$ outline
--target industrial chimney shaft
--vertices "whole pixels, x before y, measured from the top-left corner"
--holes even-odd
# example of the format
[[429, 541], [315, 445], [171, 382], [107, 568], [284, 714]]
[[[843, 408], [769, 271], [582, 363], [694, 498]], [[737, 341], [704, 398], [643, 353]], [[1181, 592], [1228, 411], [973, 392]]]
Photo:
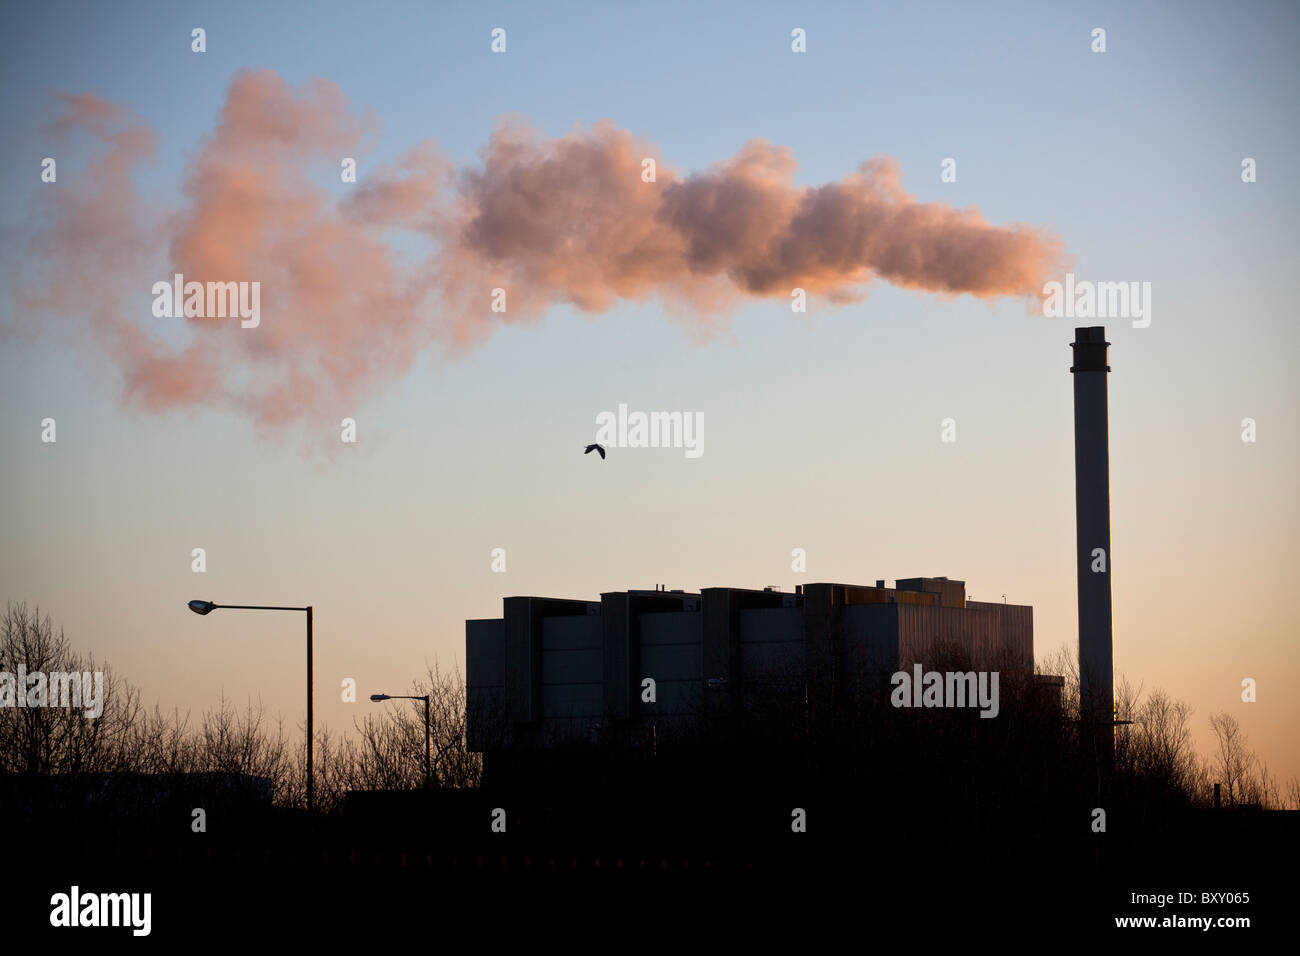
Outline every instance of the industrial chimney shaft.
[[1072, 365], [1074, 399], [1078, 615], [1079, 629], [1080, 715], [1086, 722], [1112, 724], [1114, 717], [1113, 662], [1108, 426], [1108, 345], [1104, 327], [1076, 328]]

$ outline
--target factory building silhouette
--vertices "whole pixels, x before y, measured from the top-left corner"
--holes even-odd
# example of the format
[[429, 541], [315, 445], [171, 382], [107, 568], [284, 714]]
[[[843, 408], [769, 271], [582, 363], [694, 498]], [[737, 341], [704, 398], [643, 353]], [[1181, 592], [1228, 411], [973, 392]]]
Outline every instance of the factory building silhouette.
[[897, 579], [895, 587], [815, 583], [797, 587], [793, 593], [770, 589], [706, 588], [696, 593], [659, 589], [602, 593], [599, 602], [522, 596], [504, 598], [502, 618], [466, 621], [469, 750], [485, 754], [485, 776], [523, 754], [588, 749], [655, 748], [663, 742], [707, 735], [726, 719], [784, 702], [808, 712], [837, 696], [888, 685], [888, 676], [897, 671], [947, 662], [978, 671], [1033, 670], [1033, 607], [968, 600], [963, 581], [939, 577]]
[[[485, 780], [497, 769], [560, 751], [654, 749], [661, 740], [707, 737], [732, 718], [774, 708], [807, 715], [864, 690], [878, 693], [890, 674], [919, 664], [926, 668], [1033, 673], [1033, 607], [967, 600], [964, 582], [943, 577], [897, 579], [894, 587], [820, 583], [798, 586], [792, 594], [774, 589], [705, 588], [697, 593], [659, 589], [603, 593], [598, 601], [519, 596], [505, 598], [502, 618], [466, 621], [468, 749], [484, 755]], [[1104, 327], [1080, 327], [1072, 344], [1076, 496], [1076, 553], [1082, 715], [1085, 725], [1110, 729], [1113, 706], [1107, 380], [1109, 369]], [[1030, 680], [1059, 707], [1064, 678], [1039, 675]]]

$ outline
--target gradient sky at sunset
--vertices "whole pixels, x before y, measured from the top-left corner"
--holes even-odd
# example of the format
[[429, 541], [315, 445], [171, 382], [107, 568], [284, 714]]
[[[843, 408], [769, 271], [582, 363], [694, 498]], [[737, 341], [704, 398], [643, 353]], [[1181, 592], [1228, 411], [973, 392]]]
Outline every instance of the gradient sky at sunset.
[[[464, 662], [464, 619], [499, 616], [503, 595], [586, 597], [633, 587], [744, 587], [932, 575], [965, 578], [971, 596], [1034, 605], [1037, 657], [1073, 644], [1076, 633], [1070, 347], [1075, 321], [1028, 316], [1020, 299], [947, 298], [875, 282], [863, 302], [837, 307], [821, 298], [799, 317], [781, 297], [743, 302], [705, 345], [656, 299], [619, 303], [598, 316], [555, 306], [533, 323], [504, 325], [460, 356], [425, 347], [410, 369], [351, 400], [323, 399], [288, 427], [267, 432], [230, 405], [153, 412], [122, 404], [119, 367], [81, 329], [89, 315], [34, 319], [0, 295], [1, 599], [40, 604], [69, 635], [169, 709], [194, 710], [258, 696], [290, 725], [302, 719], [302, 623], [286, 616], [229, 611], [197, 619], [184, 602], [315, 605], [317, 722], [341, 730], [374, 705], [339, 703], [339, 681], [355, 677], [360, 694], [400, 691], [430, 663]], [[1111, 488], [1116, 676], [1187, 699], [1203, 753], [1212, 710], [1234, 713], [1275, 776], [1300, 776], [1296, 587], [1300, 540], [1295, 252], [1298, 240], [1296, 10], [1292, 4], [1005, 4], [994, 14], [967, 4], [637, 5], [223, 4], [40, 4], [8, 13], [0, 60], [5, 274], [31, 267], [18, 248], [47, 191], [72, 187], [77, 163], [61, 163], [58, 184], [39, 184], [56, 92], [90, 92], [136, 112], [156, 131], [159, 157], [135, 181], [148, 198], [183, 207], [182, 184], [240, 69], [270, 68], [295, 88], [317, 76], [338, 85], [354, 114], [373, 109], [381, 128], [359, 178], [426, 138], [471, 169], [500, 117], [515, 113], [552, 138], [604, 119], [653, 143], [680, 174], [705, 171], [759, 137], [793, 152], [800, 187], [837, 181], [875, 155], [897, 159], [904, 188], [919, 200], [976, 208], [993, 227], [1023, 222], [1058, 235], [1080, 278], [1152, 283], [1151, 327], [1110, 321]], [[602, 410], [631, 409], [703, 412], [704, 456], [668, 449], [611, 449], [607, 462], [580, 454]], [[171, 342], [186, 342], [181, 321], [150, 316], [152, 273], [120, 278], [140, 291], [131, 320]], [[337, 444], [341, 418], [357, 419], [360, 444]], [[489, 53], [489, 32], [507, 28], [508, 53]], [[42, 418], [58, 420], [58, 443], [40, 443]], [[790, 53], [791, 28], [807, 30], [808, 53]], [[939, 182], [942, 158], [957, 158], [958, 182]], [[1089, 33], [1105, 27], [1109, 52], [1091, 54]], [[208, 573], [190, 573], [193, 547], [207, 549]], [[208, 53], [190, 52], [192, 27], [206, 28]], [[793, 547], [807, 549], [808, 574], [791, 573]], [[1242, 157], [1258, 161], [1258, 183], [1240, 181]], [[1258, 702], [1240, 702], [1242, 678], [1258, 680]], [[940, 421], [955, 418], [958, 442], [940, 443]], [[1258, 442], [1241, 442], [1244, 417], [1258, 421]], [[507, 573], [490, 572], [495, 547], [507, 549]]]

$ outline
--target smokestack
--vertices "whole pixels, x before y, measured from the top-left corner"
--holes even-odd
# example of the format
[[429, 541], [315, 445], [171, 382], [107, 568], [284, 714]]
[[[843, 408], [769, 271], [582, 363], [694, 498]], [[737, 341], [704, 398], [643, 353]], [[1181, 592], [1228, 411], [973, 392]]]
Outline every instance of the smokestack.
[[1109, 492], [1107, 349], [1104, 327], [1077, 328], [1073, 349], [1076, 496], [1077, 566], [1080, 695], [1081, 715], [1085, 722], [1111, 724], [1114, 719], [1111, 566]]

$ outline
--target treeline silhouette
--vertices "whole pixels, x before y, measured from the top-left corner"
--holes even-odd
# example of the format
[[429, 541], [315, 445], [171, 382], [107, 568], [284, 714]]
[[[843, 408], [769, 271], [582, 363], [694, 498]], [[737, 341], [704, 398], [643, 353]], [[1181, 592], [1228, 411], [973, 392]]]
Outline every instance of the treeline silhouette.
[[[996, 719], [981, 719], [978, 708], [896, 708], [886, 674], [842, 686], [810, 689], [794, 669], [749, 687], [743, 709], [725, 714], [701, 712], [653, 726], [651, 738], [613, 747], [493, 752], [487, 760], [467, 749], [466, 683], [461, 671], [432, 668], [409, 692], [431, 695], [432, 785], [439, 792], [481, 789], [538, 803], [553, 817], [567, 804], [599, 817], [590, 794], [627, 793], [612, 812], [633, 804], [650, 808], [642, 824], [685, 833], [699, 816], [691, 798], [709, 793], [713, 805], [788, 807], [777, 819], [788, 830], [793, 810], [811, 802], [844, 814], [843, 829], [887, 819], [931, 832], [1055, 834], [1090, 808], [1101, 807], [1125, 827], [1152, 827], [1182, 811], [1211, 808], [1218, 782], [1222, 807], [1300, 808], [1300, 782], [1292, 779], [1283, 793], [1230, 714], [1210, 715], [1218, 749], [1204, 758], [1192, 747], [1192, 708], [1158, 689], [1144, 694], [1120, 681], [1117, 714], [1113, 759], [1101, 759], [1105, 748], [1078, 723], [1078, 682], [1073, 660], [1063, 653], [1036, 670], [1065, 677], [1062, 689], [1012, 667], [1000, 671], [1000, 713]], [[305, 807], [305, 757], [300, 739], [257, 705], [239, 711], [224, 699], [198, 717], [146, 707], [138, 688], [88, 655], [78, 654], [48, 615], [10, 603], [0, 623], [0, 671], [105, 671], [103, 714], [88, 720], [79, 708], [0, 707], [0, 799], [21, 811], [60, 800], [71, 811], [108, 793], [121, 813], [134, 798], [148, 811], [146, 791], [207, 792], [254, 798], [279, 809]], [[365, 715], [347, 735], [318, 730], [314, 754], [317, 810], [326, 817], [343, 809], [349, 792], [419, 790], [425, 787], [424, 703], [408, 700]], [[965, 651], [953, 646], [926, 663], [929, 670], [971, 670]], [[740, 836], [752, 820], [740, 810], [732, 815]], [[132, 775], [148, 776], [155, 786], [124, 783]]]
[[[71, 887], [154, 893], [155, 923], [187, 936], [297, 913], [422, 913], [432, 898], [454, 913], [472, 913], [524, 878], [529, 901], [540, 886], [556, 890], [544, 919], [571, 911], [574, 883], [549, 877], [591, 874], [612, 891], [603, 906], [666, 906], [669, 894], [626, 892], [627, 879], [721, 875], [746, 887], [745, 919], [762, 921], [768, 912], [825, 912], [853, 924], [864, 904], [879, 917], [946, 918], [1009, 928], [1064, 914], [1058, 928], [1132, 912], [1131, 893], [1169, 887], [1250, 890], [1260, 906], [1268, 873], [1289, 865], [1300, 839], [1300, 814], [1263, 812], [1300, 796], [1293, 780], [1285, 799], [1230, 715], [1211, 715], [1218, 749], [1204, 758], [1192, 748], [1192, 709], [1158, 690], [1140, 694], [1121, 681], [1113, 751], [1078, 722], [1078, 681], [1065, 655], [1037, 668], [1065, 685], [1010, 666], [1000, 669], [998, 717], [981, 719], [979, 707], [894, 708], [887, 673], [820, 685], [799, 667], [745, 682], [738, 707], [710, 701], [693, 713], [600, 727], [581, 720], [549, 748], [510, 747], [511, 727], [491, 713], [475, 713], [476, 736], [500, 742], [480, 756], [467, 750], [466, 684], [460, 671], [432, 669], [410, 692], [432, 694], [432, 787], [425, 786], [423, 701], [395, 702], [369, 712], [344, 736], [321, 729], [315, 743], [316, 814], [306, 814], [303, 739], [253, 705], [240, 711], [224, 699], [198, 717], [146, 707], [138, 688], [73, 647], [48, 615], [9, 605], [0, 621], [0, 671], [105, 671], [103, 714], [96, 719], [60, 707], [0, 708], [0, 818], [6, 822], [6, 845], [23, 874], [10, 893], [13, 910], [47, 923], [51, 897]], [[956, 646], [925, 662], [928, 670], [972, 670]], [[703, 902], [715, 893], [672, 895]], [[813, 675], [843, 673], [814, 664]], [[500, 911], [475, 925], [492, 927]]]
[[[240, 710], [224, 698], [200, 716], [146, 707], [139, 689], [91, 655], [76, 653], [63, 631], [47, 616], [22, 604], [8, 604], [0, 621], [0, 670], [15, 674], [21, 663], [27, 672], [104, 672], [102, 715], [89, 719], [81, 707], [0, 707], [0, 774], [9, 779], [6, 793], [62, 793], [69, 802], [94, 800], [109, 779], [141, 774], [164, 778], [179, 789], [187, 776], [208, 775], [210, 779], [256, 778], [260, 782], [243, 784], [275, 807], [305, 808], [306, 766], [301, 724], [291, 735], [281, 720], [270, 720], [260, 702]], [[339, 810], [348, 790], [396, 790], [422, 787], [425, 780], [425, 729], [423, 701], [408, 701], [413, 707], [386, 706], [358, 721], [349, 736], [323, 728], [316, 731], [314, 781], [316, 806], [324, 814]], [[482, 758], [466, 750], [464, 676], [458, 671], [443, 671], [435, 665], [409, 693], [431, 695], [432, 770], [435, 787], [457, 789], [477, 786], [481, 774]], [[58, 788], [38, 787], [34, 778], [61, 777], [70, 782]], [[118, 804], [131, 799], [128, 786], [118, 794]]]

